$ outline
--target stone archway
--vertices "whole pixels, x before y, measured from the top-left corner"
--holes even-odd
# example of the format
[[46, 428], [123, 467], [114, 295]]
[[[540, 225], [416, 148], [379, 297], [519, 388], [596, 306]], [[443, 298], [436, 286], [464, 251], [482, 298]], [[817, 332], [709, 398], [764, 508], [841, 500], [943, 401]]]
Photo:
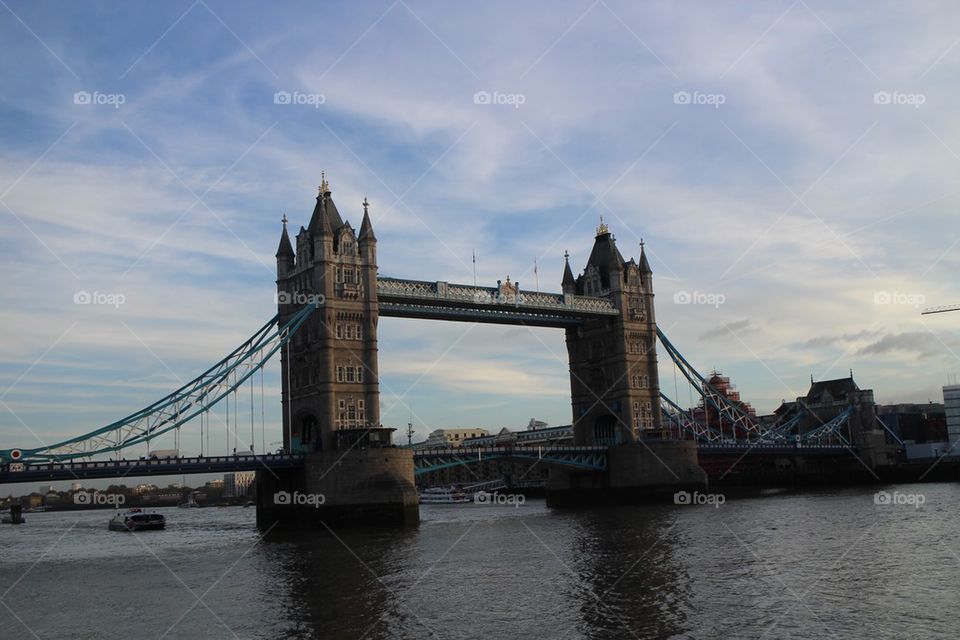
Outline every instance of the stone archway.
[[312, 414], [306, 414], [301, 417], [300, 426], [301, 443], [304, 449], [310, 451], [315, 451], [322, 450], [322, 439], [317, 418]]
[[618, 443], [620, 439], [619, 436], [618, 422], [615, 416], [609, 414], [605, 414], [595, 418], [593, 429], [593, 438], [594, 444], [610, 446]]

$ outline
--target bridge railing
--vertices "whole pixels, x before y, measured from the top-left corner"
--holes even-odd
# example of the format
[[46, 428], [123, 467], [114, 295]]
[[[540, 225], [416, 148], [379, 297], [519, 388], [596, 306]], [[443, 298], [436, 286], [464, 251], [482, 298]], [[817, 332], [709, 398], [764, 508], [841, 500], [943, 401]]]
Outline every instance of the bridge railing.
[[450, 455], [459, 454], [470, 456], [487, 453], [507, 453], [511, 452], [532, 453], [548, 453], [605, 452], [609, 447], [601, 445], [578, 445], [524, 446], [508, 446], [460, 447], [451, 447], [424, 449], [414, 449], [414, 456], [441, 455]]
[[789, 441], [779, 442], [741, 441], [736, 443], [730, 442], [723, 443], [721, 442], [698, 442], [698, 449], [754, 449], [758, 450], [773, 449], [809, 450], [810, 449], [848, 449], [849, 445], [843, 444], [809, 443], [805, 442], [798, 443]]
[[61, 471], [103, 469], [123, 469], [133, 467], [144, 467], [148, 468], [178, 466], [231, 463], [246, 463], [284, 461], [296, 461], [303, 457], [298, 454], [242, 454], [218, 456], [198, 456], [86, 461], [54, 462], [13, 462], [0, 465], [0, 472]]

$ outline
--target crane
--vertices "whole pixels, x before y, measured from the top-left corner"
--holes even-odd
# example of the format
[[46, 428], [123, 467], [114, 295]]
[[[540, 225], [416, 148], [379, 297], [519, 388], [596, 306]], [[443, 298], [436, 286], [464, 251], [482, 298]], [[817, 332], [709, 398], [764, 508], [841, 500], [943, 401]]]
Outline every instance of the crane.
[[922, 315], [926, 315], [949, 312], [954, 311], [960, 311], [960, 304], [956, 304], [952, 305], [948, 305], [935, 307], [931, 307], [927, 308], [922, 311]]

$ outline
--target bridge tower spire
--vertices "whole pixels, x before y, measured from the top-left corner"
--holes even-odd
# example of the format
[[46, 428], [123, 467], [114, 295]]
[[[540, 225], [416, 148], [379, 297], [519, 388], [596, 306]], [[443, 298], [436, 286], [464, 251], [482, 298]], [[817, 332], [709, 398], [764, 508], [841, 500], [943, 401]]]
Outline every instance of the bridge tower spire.
[[569, 262], [569, 252], [565, 250], [564, 255], [565, 265], [562, 280], [562, 292], [565, 294], [576, 294], [576, 283]]
[[288, 220], [285, 213], [282, 218], [282, 231], [278, 249], [276, 254], [278, 277], [287, 275], [294, 269], [295, 255], [287, 230], [287, 224]]
[[571, 395], [575, 438], [578, 444], [612, 444], [635, 441], [649, 435], [659, 435], [660, 423], [659, 387], [656, 352], [656, 328], [652, 274], [641, 244], [639, 264], [632, 259], [624, 260], [608, 227], [601, 219], [591, 253], [583, 273], [574, 280], [568, 264], [564, 274], [563, 292], [583, 296], [608, 299], [620, 313], [615, 317], [585, 319], [580, 327], [567, 329], [567, 343], [571, 376]]

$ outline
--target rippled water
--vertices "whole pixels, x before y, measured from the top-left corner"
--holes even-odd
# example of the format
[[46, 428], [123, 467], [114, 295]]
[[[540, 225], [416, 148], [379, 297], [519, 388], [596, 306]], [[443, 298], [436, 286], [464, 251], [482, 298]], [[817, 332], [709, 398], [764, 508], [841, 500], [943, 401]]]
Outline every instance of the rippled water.
[[107, 511], [29, 514], [23, 527], [0, 525], [0, 638], [497, 638], [954, 638], [960, 635], [960, 486], [952, 484], [887, 487], [887, 492], [923, 493], [925, 505], [875, 505], [873, 488], [728, 500], [721, 506], [653, 506], [554, 511], [534, 499], [521, 506], [423, 506], [421, 527], [406, 531], [336, 531], [260, 542], [251, 508], [167, 509], [168, 530], [134, 535], [107, 531]]

